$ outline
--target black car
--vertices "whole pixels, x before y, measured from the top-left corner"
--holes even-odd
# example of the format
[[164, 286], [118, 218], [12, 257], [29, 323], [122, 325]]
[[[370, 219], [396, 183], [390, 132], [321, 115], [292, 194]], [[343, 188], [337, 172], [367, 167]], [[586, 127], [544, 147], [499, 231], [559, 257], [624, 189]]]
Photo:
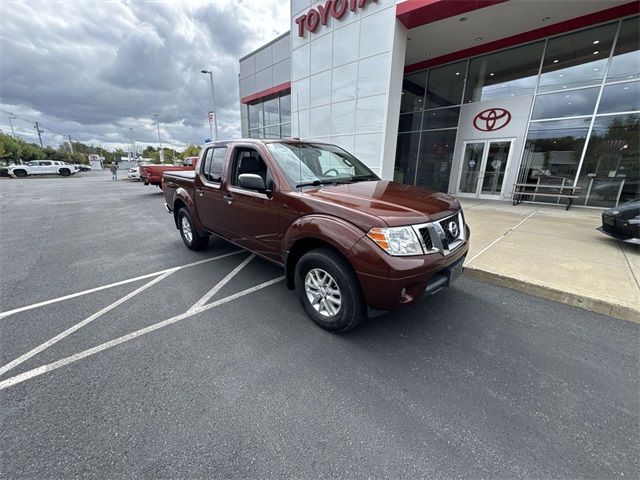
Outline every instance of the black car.
[[621, 240], [636, 240], [640, 239], [640, 199], [636, 199], [613, 208], [606, 210], [602, 213], [602, 226], [596, 230]]

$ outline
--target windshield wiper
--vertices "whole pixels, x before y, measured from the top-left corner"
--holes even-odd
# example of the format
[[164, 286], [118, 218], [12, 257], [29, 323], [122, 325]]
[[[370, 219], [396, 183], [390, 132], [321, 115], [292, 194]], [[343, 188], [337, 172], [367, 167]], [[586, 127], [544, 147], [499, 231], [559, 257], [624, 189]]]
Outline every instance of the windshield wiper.
[[347, 183], [352, 179], [348, 178], [337, 178], [335, 179], [319, 179], [311, 181], [305, 182], [300, 183], [296, 185], [296, 189], [297, 188], [308, 186], [317, 186], [329, 184], [334, 185], [336, 184]]
[[355, 175], [351, 176], [351, 181], [358, 181], [371, 180], [375, 179], [375, 176], [371, 174], [365, 174], [363, 175]]

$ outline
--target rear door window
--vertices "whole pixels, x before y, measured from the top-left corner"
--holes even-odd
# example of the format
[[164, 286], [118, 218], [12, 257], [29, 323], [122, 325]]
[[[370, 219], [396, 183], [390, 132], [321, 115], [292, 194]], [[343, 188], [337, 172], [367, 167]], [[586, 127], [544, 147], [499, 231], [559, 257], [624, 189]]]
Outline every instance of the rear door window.
[[209, 175], [211, 181], [215, 182], [220, 183], [222, 179], [222, 174], [226, 157], [227, 147], [220, 147], [218, 148], [214, 148], [212, 157], [210, 170]]
[[210, 181], [209, 174], [213, 152], [213, 148], [209, 148], [204, 154], [203, 157], [204, 159], [202, 169], [202, 173], [205, 178], [206, 179]]

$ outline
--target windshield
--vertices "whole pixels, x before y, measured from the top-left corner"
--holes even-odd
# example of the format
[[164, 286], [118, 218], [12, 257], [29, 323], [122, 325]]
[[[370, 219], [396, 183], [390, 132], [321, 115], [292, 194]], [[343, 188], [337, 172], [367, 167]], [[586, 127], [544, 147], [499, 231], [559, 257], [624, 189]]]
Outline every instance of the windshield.
[[267, 148], [286, 177], [292, 187], [325, 183], [343, 183], [362, 180], [379, 180], [379, 178], [360, 161], [339, 147], [331, 145], [311, 143], [288, 144], [275, 142], [267, 144]]

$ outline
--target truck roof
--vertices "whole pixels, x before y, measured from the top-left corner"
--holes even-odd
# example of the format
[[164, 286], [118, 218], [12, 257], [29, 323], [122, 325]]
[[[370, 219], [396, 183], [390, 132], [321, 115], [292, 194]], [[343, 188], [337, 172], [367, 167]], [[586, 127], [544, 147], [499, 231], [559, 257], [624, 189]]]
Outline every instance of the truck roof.
[[231, 144], [240, 143], [260, 144], [265, 145], [271, 143], [301, 144], [306, 144], [310, 143], [319, 144], [326, 144], [326, 142], [321, 142], [305, 140], [301, 140], [297, 138], [275, 138], [271, 139], [251, 138], [240, 138], [231, 140], [217, 141], [209, 142], [203, 145], [203, 147], [210, 146], [227, 146]]

